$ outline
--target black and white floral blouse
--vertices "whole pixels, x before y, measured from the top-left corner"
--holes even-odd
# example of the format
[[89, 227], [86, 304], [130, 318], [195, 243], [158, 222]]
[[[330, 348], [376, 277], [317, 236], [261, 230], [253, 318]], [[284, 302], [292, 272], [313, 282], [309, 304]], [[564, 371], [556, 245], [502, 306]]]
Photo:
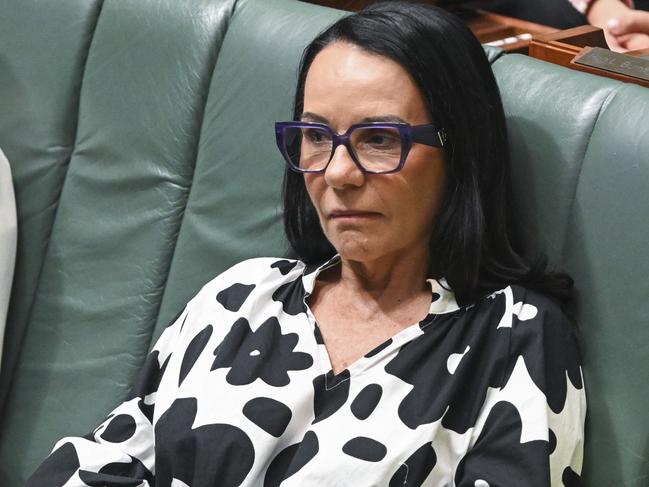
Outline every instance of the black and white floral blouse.
[[299, 261], [258, 258], [239, 263], [207, 284], [163, 333], [146, 362], [130, 397], [113, 411], [93, 433], [82, 438], [63, 438], [28, 482], [29, 487], [77, 486], [210, 487], [251, 486], [371, 486], [490, 487], [577, 486], [582, 464], [585, 397], [578, 351], [571, 326], [553, 301], [518, 286], [509, 286], [466, 307], [459, 307], [444, 280], [430, 280], [431, 304], [428, 317], [402, 330], [335, 376], [315, 319], [305, 303], [321, 270], [340, 263], [336, 257], [321, 266], [309, 268]]

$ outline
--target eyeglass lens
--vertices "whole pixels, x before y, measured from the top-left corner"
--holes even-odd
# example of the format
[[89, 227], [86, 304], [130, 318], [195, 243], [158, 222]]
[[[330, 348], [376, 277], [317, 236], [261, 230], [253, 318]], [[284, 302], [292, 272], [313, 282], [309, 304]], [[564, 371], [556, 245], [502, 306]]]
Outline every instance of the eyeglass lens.
[[[390, 171], [397, 168], [401, 159], [402, 145], [401, 135], [398, 129], [386, 127], [365, 127], [353, 130], [350, 139], [350, 144], [359, 163], [366, 169], [372, 171]], [[333, 142], [330, 132], [322, 128], [316, 127], [290, 127], [284, 129], [284, 141], [291, 164], [300, 169], [309, 170], [323, 170], [327, 165], [332, 155]]]

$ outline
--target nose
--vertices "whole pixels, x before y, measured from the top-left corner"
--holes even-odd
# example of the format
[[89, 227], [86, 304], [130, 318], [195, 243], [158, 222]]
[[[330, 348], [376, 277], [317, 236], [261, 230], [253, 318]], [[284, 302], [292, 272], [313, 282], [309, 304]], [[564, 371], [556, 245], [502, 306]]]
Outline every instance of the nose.
[[347, 147], [342, 144], [336, 148], [332, 157], [325, 171], [324, 176], [325, 180], [329, 186], [337, 189], [341, 189], [347, 186], [359, 187], [364, 183], [366, 174], [360, 169], [352, 158]]

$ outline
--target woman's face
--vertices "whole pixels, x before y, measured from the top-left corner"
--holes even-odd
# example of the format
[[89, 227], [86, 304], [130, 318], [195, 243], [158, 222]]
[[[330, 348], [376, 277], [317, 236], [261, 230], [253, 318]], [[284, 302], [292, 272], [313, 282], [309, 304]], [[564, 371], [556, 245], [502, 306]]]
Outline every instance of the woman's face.
[[[414, 143], [402, 170], [391, 174], [365, 174], [356, 166], [345, 146], [338, 146], [324, 174], [304, 174], [306, 187], [316, 209], [325, 235], [343, 258], [356, 261], [368, 261], [421, 252], [426, 256], [434, 219], [442, 199], [446, 175], [446, 167], [442, 149]], [[350, 125], [377, 118], [387, 121], [402, 121], [414, 125], [431, 123], [422, 94], [405, 69], [391, 59], [368, 52], [353, 44], [336, 42], [323, 49], [315, 58], [307, 74], [304, 91], [304, 109], [301, 120], [327, 123], [336, 133], [344, 133]]]

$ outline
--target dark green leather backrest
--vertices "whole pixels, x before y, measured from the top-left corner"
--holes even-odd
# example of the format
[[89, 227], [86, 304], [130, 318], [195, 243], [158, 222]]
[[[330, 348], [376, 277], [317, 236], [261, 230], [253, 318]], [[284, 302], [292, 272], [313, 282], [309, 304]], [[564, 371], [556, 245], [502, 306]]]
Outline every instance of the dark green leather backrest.
[[647, 223], [649, 205], [649, 90], [636, 85], [626, 84], [561, 68], [518, 55], [507, 55], [492, 64], [500, 86], [507, 115], [512, 148], [516, 209], [526, 245], [531, 250], [545, 250], [556, 265], [567, 270], [577, 284], [576, 314], [580, 330], [588, 406], [584, 485], [600, 487], [614, 486], [645, 487], [649, 484], [649, 364], [649, 227]]
[[282, 255], [286, 248], [282, 231], [280, 193], [284, 164], [275, 146], [273, 121], [290, 119], [292, 115], [292, 96], [297, 76], [297, 65], [304, 47], [321, 29], [341, 16], [342, 12], [293, 1], [258, 1], [239, 2], [230, 23], [212, 78], [201, 131], [193, 183], [171, 267], [155, 335], [160, 332], [167, 323], [201, 287], [218, 272], [247, 257], [258, 255]]
[[[0, 145], [11, 161], [19, 217], [20, 235], [8, 327], [5, 338], [4, 368], [11, 369], [20, 352], [21, 341], [29, 316], [62, 186], [75, 142], [79, 104], [79, 89], [83, 75], [83, 69], [101, 3], [97, 2], [71, 0], [59, 2], [56, 9], [43, 8], [42, 2], [34, 0], [1, 0], [0, 5]], [[4, 396], [11, 374], [0, 374], [0, 399]]]
[[[272, 122], [289, 117], [299, 58], [304, 45], [342, 12], [289, 0], [111, 0], [103, 2], [0, 0], [0, 144], [12, 164], [18, 201], [20, 246], [0, 380], [0, 486], [18, 487], [61, 436], [85, 434], [123, 398], [150, 345], [162, 329], [205, 282], [235, 262], [254, 255], [278, 255], [284, 252], [280, 210], [280, 190], [283, 164], [274, 146]], [[648, 340], [649, 232], [642, 221], [649, 210], [649, 119], [649, 90], [559, 68], [517, 55], [501, 55], [488, 51], [503, 94], [511, 138], [517, 216], [528, 252], [545, 251], [556, 265], [572, 272], [579, 290], [577, 313], [581, 329], [589, 410], [585, 473], [585, 486], [647, 486], [649, 451]]]

